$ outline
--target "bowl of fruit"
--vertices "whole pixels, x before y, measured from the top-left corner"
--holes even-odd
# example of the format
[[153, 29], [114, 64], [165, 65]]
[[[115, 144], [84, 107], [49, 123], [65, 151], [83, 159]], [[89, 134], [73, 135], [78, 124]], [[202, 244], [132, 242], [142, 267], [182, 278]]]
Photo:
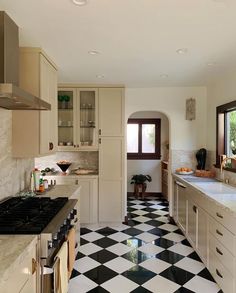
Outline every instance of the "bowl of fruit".
[[194, 171], [190, 168], [186, 167], [182, 167], [177, 169], [176, 168], [176, 173], [182, 175], [189, 175], [194, 173]]
[[63, 173], [65, 174], [67, 170], [70, 166], [72, 163], [68, 161], [63, 160], [61, 161], [60, 161], [56, 163]]

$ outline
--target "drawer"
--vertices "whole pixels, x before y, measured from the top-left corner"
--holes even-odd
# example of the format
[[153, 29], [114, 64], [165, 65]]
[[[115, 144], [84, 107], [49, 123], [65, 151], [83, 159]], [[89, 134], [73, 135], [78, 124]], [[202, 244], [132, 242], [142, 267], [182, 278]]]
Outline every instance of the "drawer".
[[212, 235], [219, 241], [220, 241], [222, 245], [226, 247], [232, 255], [236, 256], [235, 255], [235, 236], [228, 230], [222, 225], [216, 221], [216, 220], [211, 217], [209, 217], [209, 230]]
[[231, 293], [236, 292], [235, 289], [235, 280], [230, 272], [223, 266], [214, 253], [210, 249], [209, 254], [209, 270], [211, 273], [213, 277], [218, 284], [220, 286], [224, 293]]
[[235, 218], [229, 214], [229, 212], [220, 206], [216, 204], [212, 201], [208, 201], [208, 211], [210, 215], [229, 230], [235, 235], [236, 235], [236, 218]]
[[235, 275], [235, 261], [236, 261], [234, 257], [229, 251], [229, 250], [225, 248], [220, 241], [218, 241], [210, 232], [209, 234], [209, 249], [213, 252], [214, 252], [220, 262], [234, 275]]

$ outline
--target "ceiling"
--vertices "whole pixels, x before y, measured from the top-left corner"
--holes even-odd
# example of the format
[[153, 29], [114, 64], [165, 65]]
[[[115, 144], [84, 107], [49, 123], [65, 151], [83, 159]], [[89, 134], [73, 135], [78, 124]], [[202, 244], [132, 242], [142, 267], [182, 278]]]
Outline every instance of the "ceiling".
[[[5, 10], [20, 27], [20, 46], [41, 46], [59, 67], [59, 82], [96, 83], [115, 83], [124, 84], [129, 87], [178, 86], [194, 86], [205, 85], [218, 78], [236, 70], [236, 13], [236, 0], [88, 0], [88, 4], [84, 6], [76, 6], [69, 0], [0, 0], [0, 10]], [[179, 54], [175, 51], [181, 48], [187, 48], [187, 53]], [[91, 50], [97, 50], [101, 54], [93, 55], [87, 54]]]

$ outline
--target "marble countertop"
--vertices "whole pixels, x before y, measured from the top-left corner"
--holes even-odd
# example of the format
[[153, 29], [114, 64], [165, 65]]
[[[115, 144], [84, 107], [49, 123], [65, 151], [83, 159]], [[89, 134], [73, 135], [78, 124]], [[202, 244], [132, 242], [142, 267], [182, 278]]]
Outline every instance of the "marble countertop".
[[98, 173], [96, 172], [85, 174], [78, 174], [80, 175], [73, 173], [75, 172], [69, 173], [69, 172], [65, 174], [61, 172], [52, 173], [48, 172], [44, 177], [46, 178], [55, 177], [65, 177], [74, 178], [78, 179], [80, 177], [85, 178], [89, 178], [87, 179], [92, 178], [90, 179], [95, 178], [99, 177], [98, 176]]
[[0, 235], [0, 284], [8, 279], [13, 270], [19, 266], [19, 265], [23, 260], [28, 251], [31, 247], [31, 243], [33, 245], [35, 244], [37, 240], [37, 236], [33, 235]]
[[186, 184], [192, 186], [203, 194], [210, 200], [214, 201], [217, 205], [219, 205], [229, 212], [233, 217], [236, 217], [236, 187], [225, 184], [215, 179], [212, 179], [200, 177], [196, 177], [192, 175], [183, 175], [173, 174], [173, 176], [177, 179], [179, 179]]
[[54, 198], [61, 197], [76, 198], [80, 191], [81, 187], [80, 185], [55, 185], [53, 188], [46, 192], [42, 194], [37, 194], [37, 196], [42, 197], [51, 197], [52, 199]]

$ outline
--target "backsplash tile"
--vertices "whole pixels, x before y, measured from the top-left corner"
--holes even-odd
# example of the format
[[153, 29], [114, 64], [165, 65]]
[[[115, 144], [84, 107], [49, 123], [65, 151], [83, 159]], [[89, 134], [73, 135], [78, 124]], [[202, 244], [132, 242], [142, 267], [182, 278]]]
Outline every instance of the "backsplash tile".
[[173, 173], [177, 168], [182, 167], [186, 167], [194, 169], [196, 169], [197, 162], [195, 157], [196, 151], [186, 150], [171, 150], [171, 160], [172, 164], [171, 168]]
[[58, 152], [54, 155], [47, 156], [38, 158], [35, 158], [35, 167], [39, 168], [40, 169], [45, 169], [46, 167], [53, 168], [54, 168], [61, 171], [59, 167], [56, 164], [56, 162], [63, 160], [69, 161], [73, 163], [72, 164], [69, 169], [81, 168], [90, 169], [98, 169], [98, 152], [80, 151], [82, 152]]
[[12, 136], [12, 112], [8, 110], [0, 109], [0, 164], [1, 168], [0, 169], [0, 200], [4, 198], [15, 194], [21, 190], [29, 186], [30, 177], [30, 173], [34, 165], [34, 159], [18, 159], [12, 158], [11, 154]]

